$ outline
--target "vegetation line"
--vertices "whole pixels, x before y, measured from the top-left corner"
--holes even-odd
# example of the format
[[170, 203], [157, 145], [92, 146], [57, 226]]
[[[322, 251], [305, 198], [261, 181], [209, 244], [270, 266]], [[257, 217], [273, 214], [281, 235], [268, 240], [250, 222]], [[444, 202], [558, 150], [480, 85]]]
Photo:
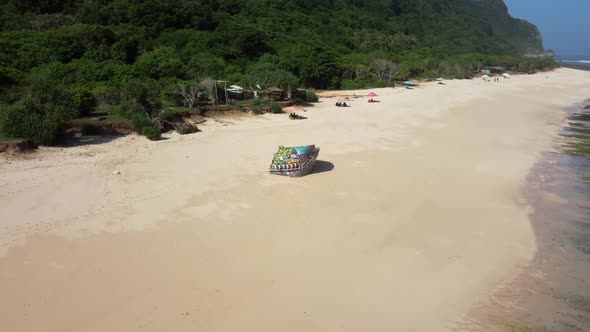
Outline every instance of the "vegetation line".
[[[322, 89], [353, 89], [367, 87], [391, 86], [394, 81], [412, 78], [470, 78], [484, 65], [502, 66], [510, 71], [529, 73], [557, 66], [553, 60], [541, 57], [524, 57], [524, 53], [541, 53], [543, 48], [538, 29], [527, 22], [511, 18], [503, 2], [494, 0], [304, 0], [300, 1], [234, 0], [154, 0], [142, 1], [120, 0], [6, 0], [0, 6], [0, 131], [4, 136], [27, 138], [39, 144], [53, 144], [59, 137], [66, 123], [99, 112], [118, 119], [125, 118], [137, 132], [156, 140], [171, 121], [170, 107], [184, 106], [192, 108], [202, 103], [227, 103], [241, 87], [246, 94], [273, 86], [288, 93], [300, 87]], [[196, 129], [181, 127], [178, 131], [189, 132]]]

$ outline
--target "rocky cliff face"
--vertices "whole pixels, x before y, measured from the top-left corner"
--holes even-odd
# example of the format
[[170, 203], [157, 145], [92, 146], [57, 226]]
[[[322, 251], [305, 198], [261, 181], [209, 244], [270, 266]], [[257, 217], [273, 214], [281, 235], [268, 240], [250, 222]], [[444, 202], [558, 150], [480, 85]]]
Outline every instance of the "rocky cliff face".
[[510, 42], [523, 54], [542, 54], [544, 50], [542, 38], [540, 31], [534, 24], [524, 20], [511, 17], [507, 7], [503, 0], [470, 0], [473, 4], [478, 16], [490, 26], [492, 33]]

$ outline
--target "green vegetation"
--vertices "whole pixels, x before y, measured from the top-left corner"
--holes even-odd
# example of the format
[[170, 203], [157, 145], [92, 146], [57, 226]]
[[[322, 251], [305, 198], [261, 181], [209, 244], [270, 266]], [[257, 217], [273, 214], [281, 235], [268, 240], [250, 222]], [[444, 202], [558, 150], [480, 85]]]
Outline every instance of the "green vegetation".
[[270, 102], [270, 113], [277, 114], [285, 113], [283, 111], [283, 110], [282, 106], [278, 103], [273, 101], [274, 102]]
[[252, 102], [251, 108], [252, 112], [253, 113], [258, 115], [266, 113], [280, 114], [284, 112], [283, 111], [282, 107], [279, 103], [272, 101], [261, 99], [257, 99]]
[[[214, 80], [225, 80], [249, 89], [259, 85], [293, 89], [299, 87], [323, 89], [374, 86], [391, 86], [395, 80], [436, 77], [461, 78], [471, 77], [479, 66], [500, 64], [509, 70], [528, 73], [555, 66], [553, 60], [522, 57], [525, 52], [538, 52], [542, 50], [541, 36], [533, 25], [510, 17], [502, 0], [300, 0], [248, 0], [152, 0], [142, 1], [120, 0], [5, 0], [0, 6], [0, 130], [4, 136], [25, 137], [41, 144], [51, 144], [58, 138], [65, 122], [99, 111], [128, 119], [136, 131], [156, 140], [163, 126], [162, 112], [170, 107], [184, 106], [192, 109], [200, 103], [218, 101]], [[312, 101], [316, 98], [310, 92], [305, 100]], [[53, 93], [55, 98], [38, 94]], [[43, 85], [50, 89], [42, 93]]]
[[574, 114], [569, 117], [569, 126], [566, 127], [562, 135], [568, 138], [563, 145], [563, 152], [574, 155], [586, 157], [590, 157], [590, 111], [586, 110], [580, 110], [580, 112]]
[[0, 133], [0, 142], [11, 141], [15, 139], [15, 138], [3, 136]]
[[515, 321], [506, 321], [501, 324], [506, 330], [508, 332], [550, 332], [550, 331], [544, 328], [537, 328], [521, 322]]
[[308, 102], [318, 102], [319, 100], [319, 96], [314, 92], [316, 91], [306, 91], [305, 101]]
[[25, 97], [19, 101], [11, 105], [4, 107], [0, 114], [0, 132], [9, 137], [21, 137], [30, 139], [34, 144], [49, 144], [54, 143], [59, 136], [64, 122], [77, 116], [72, 103], [73, 99], [67, 90], [53, 85], [49, 82], [36, 82], [31, 88]]
[[195, 133], [200, 131], [197, 126], [190, 124], [186, 124], [179, 128], [178, 132], [183, 135]]

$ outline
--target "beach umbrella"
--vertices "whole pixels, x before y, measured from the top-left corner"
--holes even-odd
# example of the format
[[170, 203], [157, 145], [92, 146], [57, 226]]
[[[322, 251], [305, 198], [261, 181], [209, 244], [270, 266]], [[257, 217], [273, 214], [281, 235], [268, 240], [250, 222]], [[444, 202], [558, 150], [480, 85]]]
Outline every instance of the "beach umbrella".
[[482, 78], [486, 79], [484, 78], [491, 78], [487, 75], [483, 75]]
[[511, 76], [507, 73], [503, 73], [502, 76], [506, 78], [509, 78]]
[[441, 77], [440, 77], [435, 80], [437, 81], [441, 81], [445, 80]]
[[378, 96], [376, 93], [372, 92], [367, 95], [370, 97], [374, 97]]
[[402, 83], [405, 85], [412, 86], [416, 85], [414, 82], [410, 81], [406, 81]]

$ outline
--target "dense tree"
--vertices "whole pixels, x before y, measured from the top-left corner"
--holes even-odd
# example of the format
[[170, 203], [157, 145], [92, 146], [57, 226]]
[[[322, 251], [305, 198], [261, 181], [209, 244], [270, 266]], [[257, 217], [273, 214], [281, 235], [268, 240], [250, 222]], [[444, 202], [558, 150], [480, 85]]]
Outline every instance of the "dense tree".
[[252, 87], [256, 85], [267, 86], [275, 86], [285, 88], [289, 87], [294, 88], [298, 86], [298, 78], [286, 69], [282, 68], [276, 57], [269, 56], [265, 56], [260, 61], [249, 66], [244, 79], [243, 80], [248, 86]]
[[[543, 50], [538, 29], [527, 22], [511, 18], [503, 1], [494, 0], [247, 0], [7, 0], [0, 4], [0, 106], [0, 126], [4, 134], [31, 136], [34, 122], [42, 125], [44, 134], [35, 136], [35, 141], [48, 142], [51, 135], [57, 135], [60, 121], [91, 112], [97, 107], [129, 117], [138, 129], [156, 137], [157, 120], [164, 103], [183, 105], [183, 98], [170, 98], [177, 81], [192, 82], [199, 78], [208, 77], [198, 88], [214, 90], [216, 80], [226, 80], [246, 86], [258, 84], [286, 87], [303, 86], [317, 88], [357, 87], [388, 84], [391, 80], [415, 77], [470, 77], [479, 66], [496, 63], [513, 70], [529, 72], [555, 65], [551, 60], [521, 57], [524, 52]], [[64, 102], [44, 99], [31, 93], [43, 82], [64, 94]], [[212, 90], [207, 96], [217, 98]], [[15, 126], [20, 122], [32, 125]]]

